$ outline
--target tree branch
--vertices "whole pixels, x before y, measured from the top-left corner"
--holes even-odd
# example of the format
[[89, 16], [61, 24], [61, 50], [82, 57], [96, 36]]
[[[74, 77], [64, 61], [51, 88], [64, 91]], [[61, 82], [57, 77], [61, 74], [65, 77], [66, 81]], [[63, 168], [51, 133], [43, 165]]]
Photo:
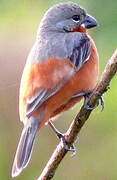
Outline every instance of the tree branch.
[[[116, 49], [110, 60], [108, 62], [105, 68], [100, 81], [97, 85], [92, 94], [91, 94], [88, 102], [89, 106], [94, 107], [99, 100], [102, 95], [108, 90], [110, 82], [116, 73], [117, 71], [117, 49]], [[58, 166], [66, 154], [68, 150], [64, 149], [62, 142], [60, 142], [55, 150], [39, 178], [37, 179], [40, 180], [48, 180], [52, 179]], [[67, 142], [69, 146], [74, 142], [77, 137], [77, 136], [81, 129], [84, 124], [89, 117], [92, 111], [93, 110], [88, 110], [83, 107], [85, 106], [82, 106], [79, 113], [77, 115], [75, 119], [71, 124], [68, 130], [65, 135], [66, 141]]]

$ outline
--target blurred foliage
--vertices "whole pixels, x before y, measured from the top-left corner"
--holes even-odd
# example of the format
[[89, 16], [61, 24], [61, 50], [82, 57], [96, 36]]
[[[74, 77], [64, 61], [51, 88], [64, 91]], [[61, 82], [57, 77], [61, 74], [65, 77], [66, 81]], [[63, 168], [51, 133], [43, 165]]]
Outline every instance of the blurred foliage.
[[[18, 111], [18, 92], [20, 79], [27, 55], [35, 39], [37, 28], [41, 18], [46, 10], [54, 4], [60, 2], [56, 0], [47, 0], [43, 1], [37, 0], [0, 0], [0, 47], [1, 51], [0, 56], [0, 100], [1, 98], [0, 105], [0, 180], [11, 180], [11, 169], [14, 156], [21, 131], [23, 125], [19, 122]], [[69, 153], [65, 158], [58, 169], [56, 175], [53, 179], [60, 180], [94, 180], [117, 180], [117, 161], [116, 157], [117, 149], [117, 145], [116, 141], [117, 133], [117, 77], [115, 77], [110, 85], [111, 89], [104, 97], [106, 105], [104, 112], [100, 113], [100, 107], [97, 108], [80, 133], [80, 140], [76, 145], [78, 152], [75, 157], [71, 158]], [[117, 6], [117, 0], [81, 0], [73, 1], [78, 3], [82, 6], [99, 21], [100, 26], [91, 31], [91, 36], [94, 38], [98, 48], [100, 56], [100, 72], [102, 72], [107, 61], [117, 46]], [[38, 177], [49, 158], [58, 141], [48, 126], [40, 132], [39, 139], [37, 138], [31, 162], [27, 169], [16, 179], [18, 180], [32, 180]], [[64, 114], [55, 122], [56, 126], [64, 132], [69, 126], [71, 121], [75, 116], [81, 104], [79, 104], [73, 109]]]

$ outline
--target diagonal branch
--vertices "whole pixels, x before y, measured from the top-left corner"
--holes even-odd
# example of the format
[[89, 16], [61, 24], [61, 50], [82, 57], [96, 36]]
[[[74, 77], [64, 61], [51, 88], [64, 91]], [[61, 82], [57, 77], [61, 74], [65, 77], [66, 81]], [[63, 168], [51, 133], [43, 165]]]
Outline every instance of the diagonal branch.
[[[92, 94], [91, 94], [88, 102], [89, 106], [94, 107], [99, 100], [102, 95], [108, 90], [110, 82], [116, 73], [117, 71], [117, 49], [116, 49], [110, 60], [108, 62], [105, 68], [100, 81], [97, 85], [95, 89]], [[60, 142], [55, 150], [52, 155], [46, 166], [43, 171], [38, 180], [48, 180], [52, 179], [58, 166], [66, 154], [68, 150], [64, 149], [62, 142]], [[66, 139], [66, 142], [70, 145], [74, 142], [77, 137], [77, 136], [85, 122], [89, 117], [92, 111], [93, 110], [88, 110], [83, 107], [85, 106], [82, 106], [79, 113], [77, 115], [75, 119], [71, 124], [68, 130], [65, 135]]]

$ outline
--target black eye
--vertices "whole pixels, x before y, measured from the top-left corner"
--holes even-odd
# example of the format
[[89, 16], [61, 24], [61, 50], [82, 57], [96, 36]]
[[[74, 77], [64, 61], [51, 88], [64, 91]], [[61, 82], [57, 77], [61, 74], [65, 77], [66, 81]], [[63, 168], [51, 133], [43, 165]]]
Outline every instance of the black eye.
[[80, 20], [80, 15], [75, 15], [71, 18], [76, 22], [79, 22]]

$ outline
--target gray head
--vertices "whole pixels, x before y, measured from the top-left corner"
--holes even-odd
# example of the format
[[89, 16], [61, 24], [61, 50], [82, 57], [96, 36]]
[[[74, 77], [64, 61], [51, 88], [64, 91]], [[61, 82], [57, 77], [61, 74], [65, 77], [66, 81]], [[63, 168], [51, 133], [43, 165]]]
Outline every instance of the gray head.
[[88, 29], [97, 26], [97, 21], [93, 17], [86, 13], [86, 11], [77, 4], [72, 2], [67, 2], [65, 3], [60, 3], [54, 6], [47, 11], [44, 16], [40, 24], [40, 31], [52, 31], [67, 32], [78, 31], [78, 28], [82, 26], [83, 28]]

